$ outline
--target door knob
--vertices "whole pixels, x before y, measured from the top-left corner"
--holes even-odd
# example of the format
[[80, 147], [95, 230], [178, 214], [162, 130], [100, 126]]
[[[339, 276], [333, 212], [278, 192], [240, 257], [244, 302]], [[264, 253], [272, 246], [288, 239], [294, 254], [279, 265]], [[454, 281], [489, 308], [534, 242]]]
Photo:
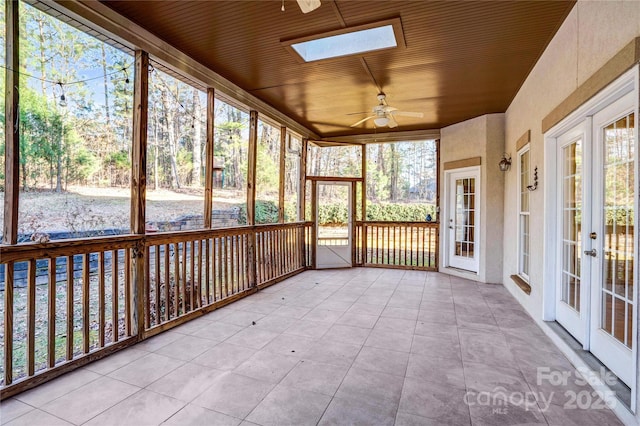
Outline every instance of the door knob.
[[597, 253], [596, 249], [592, 249], [590, 250], [586, 250], [585, 249], [584, 254], [592, 257], [596, 257]]

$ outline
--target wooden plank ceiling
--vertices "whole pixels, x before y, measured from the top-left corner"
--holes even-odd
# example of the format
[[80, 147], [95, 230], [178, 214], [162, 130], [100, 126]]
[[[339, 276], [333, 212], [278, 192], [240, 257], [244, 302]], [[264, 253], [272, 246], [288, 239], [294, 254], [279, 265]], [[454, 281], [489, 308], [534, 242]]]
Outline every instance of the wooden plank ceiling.
[[[487, 113], [504, 112], [531, 69], [573, 6], [575, 1], [440, 1], [322, 0], [322, 7], [303, 15], [295, 1], [285, 1], [285, 11], [281, 12], [281, 1], [119, 1], [103, 1], [110, 7], [323, 137], [332, 137], [390, 131], [387, 127], [374, 129], [373, 119], [355, 129], [348, 126], [368, 115], [377, 103], [376, 95], [380, 90], [387, 94], [387, 103], [401, 110], [423, 112], [424, 118], [397, 117], [397, 131], [437, 129]], [[395, 17], [401, 18], [407, 48], [312, 63], [299, 63], [279, 42], [285, 40], [382, 20]]]

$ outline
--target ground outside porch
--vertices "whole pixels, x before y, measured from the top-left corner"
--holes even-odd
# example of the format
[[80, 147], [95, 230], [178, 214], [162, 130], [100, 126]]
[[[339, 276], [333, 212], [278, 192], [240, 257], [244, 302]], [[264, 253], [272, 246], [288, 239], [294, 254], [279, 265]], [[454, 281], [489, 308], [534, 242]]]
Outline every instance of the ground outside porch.
[[[344, 270], [307, 271], [232, 304], [3, 402], [0, 423], [8, 425], [265, 425], [505, 425], [509, 424], [604, 425], [621, 424], [617, 419], [503, 286], [482, 284], [433, 272], [357, 268]], [[569, 378], [560, 384], [551, 379], [556, 372]]]

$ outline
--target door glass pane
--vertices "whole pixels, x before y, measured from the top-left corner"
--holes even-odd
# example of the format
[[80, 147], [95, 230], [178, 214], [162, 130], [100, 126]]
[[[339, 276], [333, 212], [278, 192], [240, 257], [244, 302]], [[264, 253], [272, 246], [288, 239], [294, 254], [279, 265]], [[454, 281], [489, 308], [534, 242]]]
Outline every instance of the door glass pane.
[[563, 148], [562, 195], [562, 272], [562, 295], [561, 300], [577, 311], [580, 311], [579, 299], [581, 280], [581, 259], [580, 255], [582, 251], [581, 238], [581, 218], [582, 208], [581, 201], [582, 187], [581, 183], [582, 163], [582, 140], [578, 140]]
[[465, 178], [463, 179], [457, 179], [455, 185], [456, 208], [455, 219], [455, 255], [460, 257], [473, 258], [475, 249], [475, 190], [475, 178]]
[[633, 312], [633, 293], [634, 223], [634, 160], [635, 154], [634, 115], [630, 114], [603, 128], [604, 153], [603, 170], [603, 202], [604, 232], [603, 250], [602, 307], [601, 328], [622, 343], [631, 348], [631, 336], [633, 332], [633, 323], [629, 319], [629, 312]]

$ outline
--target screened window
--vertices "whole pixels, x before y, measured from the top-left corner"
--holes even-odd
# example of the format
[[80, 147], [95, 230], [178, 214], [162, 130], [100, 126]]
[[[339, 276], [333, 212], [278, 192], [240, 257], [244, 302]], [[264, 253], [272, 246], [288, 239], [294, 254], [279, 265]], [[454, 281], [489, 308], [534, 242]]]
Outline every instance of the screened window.
[[285, 152], [284, 195], [284, 218], [285, 222], [294, 222], [298, 220], [298, 207], [300, 195], [300, 168], [302, 144], [300, 137], [289, 133], [287, 137], [287, 144]]
[[367, 144], [367, 220], [382, 221], [436, 221], [437, 169], [437, 159], [436, 144], [434, 140], [425, 141]]
[[362, 169], [362, 162], [361, 158], [362, 148], [360, 145], [347, 145], [343, 146], [334, 146], [326, 147], [310, 146], [307, 159], [307, 175], [312, 176], [351, 177], [361, 177]]
[[530, 185], [530, 156], [529, 147], [527, 146], [518, 153], [518, 179], [519, 183], [518, 216], [518, 274], [527, 281], [529, 277], [530, 259], [530, 214], [529, 210], [530, 200], [530, 192], [527, 187]]
[[148, 118], [146, 216], [147, 231], [175, 231], [204, 228], [204, 175], [206, 135], [206, 94], [160, 70], [157, 66], [151, 66], [149, 77], [149, 113]]
[[277, 128], [259, 119], [258, 126], [257, 161], [256, 174], [256, 193], [255, 220], [257, 224], [278, 223], [279, 196], [280, 160], [280, 151], [281, 141], [280, 128]]
[[18, 227], [19, 241], [24, 242], [128, 233], [130, 226], [130, 181], [133, 81], [133, 60], [132, 56], [47, 14], [24, 2], [20, 2], [20, 130], [21, 134], [20, 159], [20, 190]]
[[248, 147], [249, 133], [249, 114], [242, 110], [220, 99], [215, 99], [214, 172], [213, 199], [213, 210], [212, 227], [217, 228], [232, 227], [247, 224], [246, 206], [247, 196]]

